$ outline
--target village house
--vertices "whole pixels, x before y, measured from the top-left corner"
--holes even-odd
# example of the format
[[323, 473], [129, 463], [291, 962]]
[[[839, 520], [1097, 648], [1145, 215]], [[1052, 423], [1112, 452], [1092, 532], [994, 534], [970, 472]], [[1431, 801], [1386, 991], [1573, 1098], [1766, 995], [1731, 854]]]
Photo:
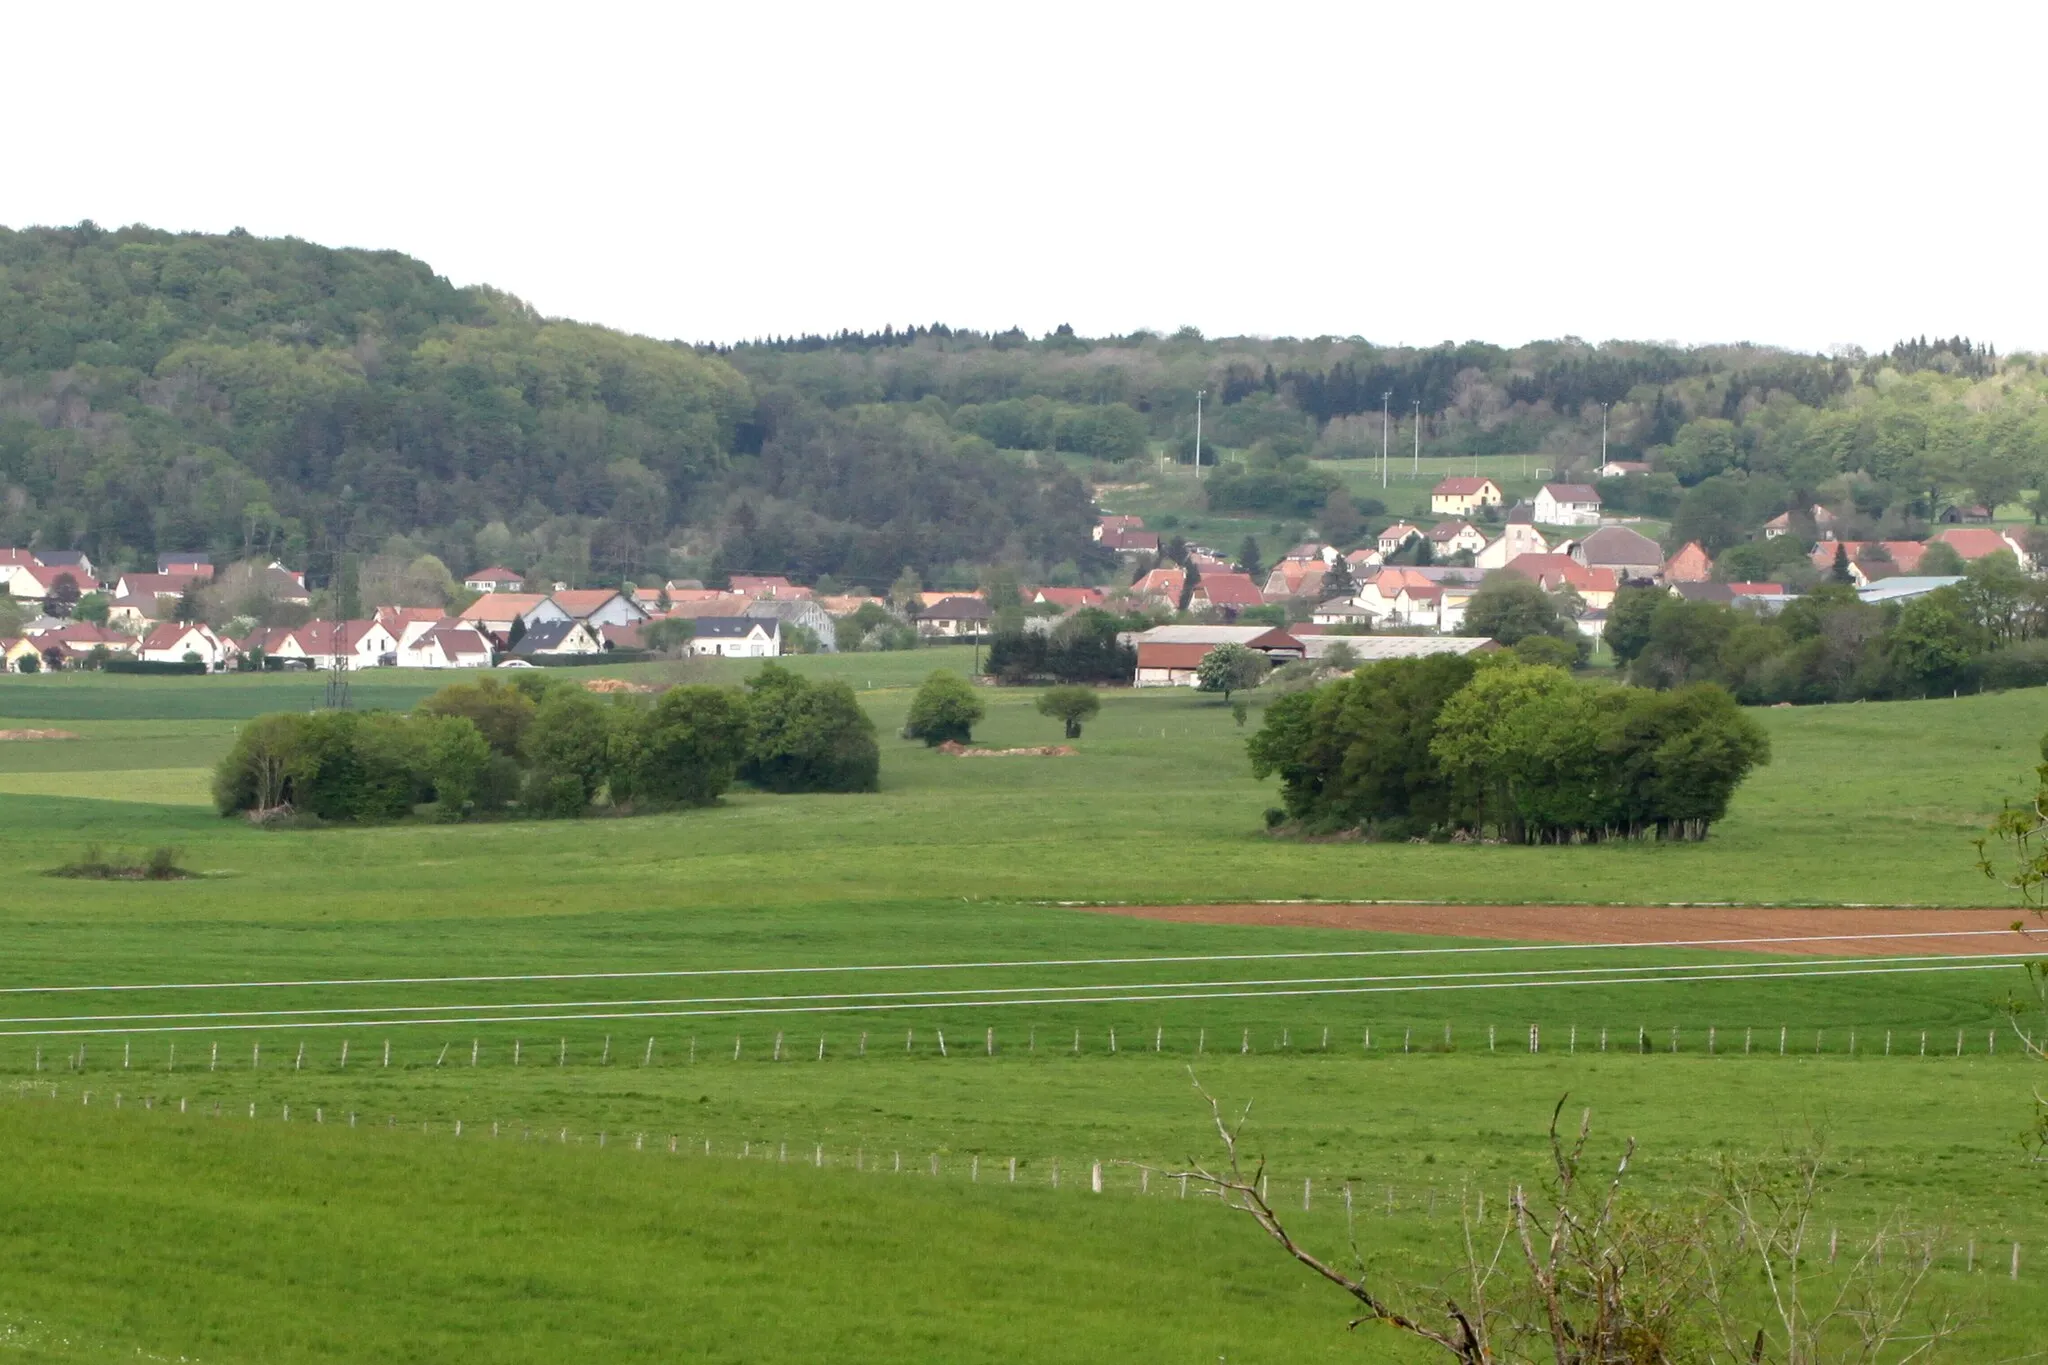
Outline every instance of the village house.
[[1177, 610], [1187, 571], [1177, 566], [1161, 566], [1149, 570], [1134, 583], [1128, 591], [1130, 596], [1142, 604], [1162, 605], [1168, 610]]
[[1311, 623], [1318, 625], [1349, 625], [1371, 628], [1380, 617], [1369, 608], [1349, 599], [1335, 598], [1319, 604], [1311, 611]]
[[818, 652], [837, 653], [835, 620], [822, 604], [810, 598], [784, 600], [762, 599], [748, 603], [742, 616], [778, 622], [778, 637], [786, 639], [791, 628], [800, 628], [813, 636]]
[[1057, 607], [1064, 611], [1071, 611], [1083, 608], [1100, 608], [1106, 600], [1105, 594], [1099, 589], [1090, 587], [1042, 587], [1026, 591], [1026, 598], [1032, 605]]
[[395, 642], [395, 651], [400, 653], [427, 631], [444, 623], [457, 624], [440, 608], [387, 605], [376, 608], [374, 619]]
[[2004, 552], [2012, 554], [2021, 568], [2031, 571], [2034, 566], [2033, 557], [2019, 538], [2008, 532], [1985, 527], [1945, 527], [1930, 537], [1931, 541], [1949, 545], [1966, 563]]
[[1282, 558], [1281, 562], [1308, 565], [1320, 563], [1326, 566], [1334, 564], [1339, 552], [1334, 546], [1312, 542], [1305, 542], [1291, 548]]
[[1686, 543], [1665, 562], [1662, 568], [1662, 579], [1668, 583], [1691, 582], [1705, 582], [1711, 578], [1713, 565], [1710, 556], [1696, 540]]
[[1144, 527], [1143, 517], [1127, 515], [1104, 514], [1099, 516], [1091, 537], [1100, 543], [1108, 534], [1126, 531], [1142, 531]]
[[1244, 609], [1266, 604], [1264, 595], [1248, 574], [1218, 571], [1202, 573], [1189, 597], [1189, 610], [1194, 611], [1213, 609], [1232, 617]]
[[[0, 638], [0, 666], [4, 666], [4, 671], [12, 673], [39, 670], [43, 665], [42, 651], [36, 640], [25, 636]], [[26, 670], [23, 666], [25, 661], [34, 660]]]
[[160, 552], [157, 557], [157, 574], [179, 574], [211, 578], [215, 570], [209, 556], [188, 552]]
[[1547, 483], [1540, 488], [1534, 501], [1533, 513], [1536, 523], [1557, 526], [1594, 526], [1600, 522], [1601, 500], [1597, 491], [1592, 486], [1581, 484]]
[[1329, 568], [1319, 558], [1311, 561], [1285, 560], [1274, 566], [1262, 588], [1263, 595], [1269, 600], [1292, 597], [1319, 598]]
[[1559, 593], [1569, 586], [1590, 610], [1604, 611], [1611, 607], [1619, 585], [1614, 571], [1607, 568], [1590, 568], [1563, 554], [1532, 554], [1521, 556], [1508, 564], [1504, 571], [1530, 580], [1549, 593]]
[[1595, 471], [1596, 476], [1602, 478], [1614, 478], [1649, 474], [1652, 467], [1648, 462], [1616, 460], [1609, 460], [1598, 467]]
[[565, 619], [540, 620], [526, 627], [519, 640], [510, 646], [509, 652], [517, 658], [530, 659], [539, 656], [565, 656], [598, 654], [604, 651], [604, 642], [597, 628], [584, 621]]
[[1446, 560], [1460, 553], [1469, 553], [1475, 555], [1487, 545], [1487, 537], [1469, 522], [1461, 518], [1440, 523], [1427, 533], [1433, 557], [1438, 560]]
[[445, 620], [414, 636], [397, 652], [396, 663], [402, 667], [429, 668], [486, 668], [492, 665], [493, 651], [490, 643], [480, 631]]
[[1161, 547], [1157, 533], [1138, 528], [1103, 529], [1096, 539], [1101, 545], [1122, 557], [1134, 558], [1147, 555], [1156, 555]]
[[99, 584], [81, 570], [73, 567], [43, 565], [39, 563], [8, 562], [0, 564], [0, 581], [8, 595], [19, 601], [43, 601], [59, 594], [61, 580], [68, 578], [76, 596], [99, 590]]
[[1532, 515], [1524, 503], [1518, 513], [1511, 512], [1503, 526], [1502, 534], [1482, 549], [1475, 557], [1475, 566], [1483, 571], [1504, 568], [1508, 563], [1524, 554], [1548, 554], [1552, 548], [1545, 537], [1535, 528], [1530, 519]]
[[485, 594], [522, 592], [526, 580], [523, 574], [501, 565], [495, 565], [477, 571], [464, 579], [463, 586], [468, 590]]
[[987, 602], [978, 596], [950, 595], [917, 611], [914, 624], [920, 636], [927, 638], [966, 638], [984, 635], [991, 629], [993, 614]]
[[1420, 528], [1404, 521], [1397, 521], [1380, 532], [1377, 538], [1377, 548], [1383, 557], [1390, 556], [1397, 552], [1411, 540], [1418, 539], [1424, 534]]
[[[1809, 519], [1818, 539], [1834, 540], [1837, 517], [1824, 506], [1816, 505], [1810, 509]], [[1774, 539], [1789, 533], [1794, 528], [1795, 514], [1789, 511], [1772, 518], [1763, 524], [1763, 532], [1766, 539]]]
[[194, 655], [211, 671], [221, 671], [236, 654], [235, 648], [223, 640], [208, 626], [202, 623], [165, 622], [154, 627], [140, 640], [139, 655], [144, 662], [186, 662], [188, 655]]
[[1612, 569], [1620, 580], [1656, 578], [1664, 569], [1665, 554], [1657, 542], [1627, 527], [1609, 526], [1595, 530], [1578, 542], [1571, 550], [1571, 557], [1586, 567]]
[[1860, 588], [1878, 579], [1898, 575], [1915, 575], [1926, 544], [1916, 541], [1823, 541], [1810, 553], [1809, 560], [1824, 576], [1833, 570], [1838, 552], [1845, 556], [1852, 585]]
[[[562, 613], [561, 619], [584, 621], [594, 627], [635, 624], [648, 620], [649, 612], [634, 599], [621, 591], [606, 589], [570, 590], [553, 591], [549, 599]], [[536, 618], [535, 612], [529, 611], [525, 618], [530, 626], [538, 619], [558, 619], [549, 614]]]
[[1438, 515], [1469, 516], [1488, 506], [1501, 506], [1505, 496], [1499, 485], [1490, 478], [1473, 476], [1454, 476], [1445, 478], [1435, 485], [1431, 493], [1431, 512]]
[[1397, 660], [1424, 658], [1442, 655], [1465, 655], [1491, 653], [1502, 649], [1497, 641], [1483, 637], [1397, 635], [1349, 636], [1322, 634], [1305, 634], [1301, 637], [1310, 660], [1320, 659], [1340, 644], [1348, 648], [1361, 665]]
[[546, 594], [513, 593], [494, 593], [482, 596], [461, 611], [456, 618], [458, 622], [483, 630], [501, 639], [508, 637], [515, 622], [524, 622], [530, 628], [529, 614], [537, 614], [540, 619], [567, 620], [571, 618], [560, 607], [551, 604]]
[[[696, 632], [689, 643], [690, 652], [697, 655], [748, 658], [778, 657], [781, 652], [780, 621], [743, 615], [743, 617], [700, 618]], [[985, 612], [987, 604], [980, 604]]]
[[1194, 686], [1200, 661], [1221, 644], [1236, 643], [1264, 653], [1276, 664], [1303, 657], [1306, 649], [1298, 638], [1279, 628], [1263, 626], [1226, 626], [1168, 625], [1141, 632], [1134, 637], [1138, 660], [1133, 685], [1140, 687], [1169, 686]]

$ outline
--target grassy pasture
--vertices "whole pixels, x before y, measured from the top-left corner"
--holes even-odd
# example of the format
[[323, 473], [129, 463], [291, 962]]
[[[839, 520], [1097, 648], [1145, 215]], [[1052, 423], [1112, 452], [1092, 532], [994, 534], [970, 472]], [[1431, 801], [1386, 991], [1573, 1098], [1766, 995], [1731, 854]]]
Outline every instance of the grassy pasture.
[[[1848, 1164], [1827, 1216], [1856, 1229], [1897, 1208], [1981, 1245], [2041, 1242], [2040, 1189], [2012, 1139], [2027, 1119], [2028, 1065], [1984, 1049], [2007, 983], [2002, 973], [1601, 984], [1593, 970], [1721, 961], [1711, 952], [1555, 951], [1536, 956], [1105, 964], [853, 977], [751, 969], [1438, 948], [1426, 938], [1161, 923], [1064, 910], [1056, 900], [1200, 901], [1299, 896], [1543, 903], [1677, 901], [2000, 904], [1970, 868], [1970, 835], [2029, 778], [2048, 695], [1759, 712], [1777, 752], [1703, 846], [1575, 849], [1279, 844], [1260, 832], [1270, 790], [1250, 779], [1228, 709], [1182, 692], [1110, 695], [1071, 759], [950, 759], [894, 738], [917, 678], [969, 650], [791, 660], [852, 681], [884, 736], [883, 792], [867, 798], [735, 795], [715, 810], [617, 821], [259, 832], [209, 813], [204, 776], [241, 716], [318, 701], [318, 680], [37, 677], [0, 681], [0, 726], [62, 724], [81, 740], [0, 743], [1, 986], [749, 969], [748, 975], [3, 997], [0, 1059], [0, 1344], [53, 1360], [153, 1353], [203, 1359], [1077, 1359], [1358, 1359], [1335, 1303], [1209, 1205], [1136, 1194], [1122, 1165], [1099, 1202], [1080, 1188], [1092, 1160], [1172, 1163], [1204, 1143], [1187, 1067], [1229, 1101], [1251, 1100], [1278, 1179], [1398, 1190], [1388, 1236], [1404, 1271], [1448, 1265], [1453, 1193], [1529, 1175], [1556, 1096], [1593, 1105], [1603, 1138], [1639, 1137], [1648, 1185], [1697, 1187], [1715, 1151], [1751, 1151], [1819, 1125]], [[1373, 995], [1242, 995], [1247, 981], [1513, 969], [1569, 971], [1580, 985]], [[1988, 1318], [1964, 1359], [2007, 1359], [2048, 1333], [2040, 1285], [1954, 1268], [1941, 1288]], [[84, 847], [179, 844], [200, 880], [148, 886], [39, 877]], [[1006, 747], [1058, 739], [1026, 694], [993, 692], [978, 741]], [[157, 1019], [126, 1036], [82, 1015], [364, 1009], [360, 1016]], [[407, 705], [438, 680], [376, 679], [352, 690]], [[872, 1000], [759, 1005], [701, 998], [847, 992]], [[714, 1145], [714, 1159], [667, 1157], [668, 1134]], [[1309, 1229], [1334, 1239], [1334, 1204], [1319, 1198]], [[992, 1179], [1010, 1155], [1024, 1163], [1015, 1190]], [[737, 680], [745, 666], [718, 663], [692, 675]], [[907, 1174], [865, 1165], [900, 1151]]]

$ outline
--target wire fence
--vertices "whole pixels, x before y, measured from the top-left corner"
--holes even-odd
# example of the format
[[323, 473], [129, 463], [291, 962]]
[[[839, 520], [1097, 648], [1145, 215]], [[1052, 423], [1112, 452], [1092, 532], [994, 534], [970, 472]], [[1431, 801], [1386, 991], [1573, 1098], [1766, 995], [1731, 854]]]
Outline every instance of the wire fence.
[[869, 1030], [837, 1035], [780, 1030], [762, 1034], [638, 1036], [626, 1039], [555, 1036], [537, 1039], [478, 1034], [417, 1047], [414, 1036], [308, 1040], [290, 1036], [266, 1053], [263, 1039], [189, 1039], [139, 1046], [133, 1038], [83, 1039], [57, 1047], [42, 1042], [0, 1059], [0, 1068], [35, 1074], [69, 1072], [277, 1070], [328, 1072], [457, 1067], [666, 1067], [759, 1062], [782, 1064], [898, 1060], [1249, 1057], [1590, 1056], [1823, 1057], [1912, 1060], [2026, 1057], [2027, 1040], [2011, 1026], [1814, 1028], [1701, 1025], [1548, 1025], [1532, 1023], [1468, 1028], [1446, 1023], [1272, 1029], [1144, 1026], [1133, 1028], [1026, 1027], [1021, 1036], [992, 1027], [965, 1030], [907, 1027], [901, 1036]]
[[[836, 1171], [842, 1174], [903, 1177], [1109, 1197], [1216, 1202], [1224, 1193], [1184, 1169], [1140, 1160], [960, 1152], [751, 1137], [641, 1128], [616, 1131], [520, 1120], [408, 1120], [348, 1110], [277, 1100], [192, 1101], [148, 1092], [136, 1095], [77, 1088], [80, 1106], [253, 1123], [269, 1121], [409, 1133], [452, 1140], [504, 1142]], [[1260, 1194], [1285, 1215], [1297, 1208], [1302, 1216], [1341, 1214], [1348, 1226], [1371, 1222], [1487, 1225], [1488, 1193], [1471, 1182], [1417, 1186], [1344, 1175], [1290, 1173], [1262, 1167], [1257, 1176]], [[1872, 1248], [1881, 1262], [1889, 1246], [1904, 1255], [1913, 1247], [1931, 1245], [1936, 1268], [1967, 1273], [2002, 1273], [2014, 1282], [2033, 1269], [2021, 1239], [2006, 1231], [1993, 1233], [1897, 1227], [1859, 1233], [1830, 1223], [1823, 1247], [1819, 1225], [1813, 1231], [1812, 1261], [1833, 1264], [1849, 1248]], [[57, 1082], [19, 1082], [15, 1098], [63, 1103], [63, 1086]], [[1496, 1221], [1508, 1207], [1504, 1190], [1492, 1205]]]

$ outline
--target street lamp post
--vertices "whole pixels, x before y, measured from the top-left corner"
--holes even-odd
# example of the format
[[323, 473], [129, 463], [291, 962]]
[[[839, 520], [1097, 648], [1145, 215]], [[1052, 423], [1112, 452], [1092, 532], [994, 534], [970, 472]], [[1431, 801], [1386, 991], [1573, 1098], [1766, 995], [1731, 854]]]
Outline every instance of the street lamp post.
[[1419, 478], [1419, 441], [1420, 435], [1419, 400], [1414, 400], [1413, 404], [1414, 412], [1414, 439], [1412, 473]]
[[1206, 390], [1197, 390], [1197, 418], [1195, 432], [1194, 459], [1195, 470], [1198, 481], [1201, 477], [1201, 442], [1202, 420], [1202, 405]]
[[1603, 468], [1608, 461], [1608, 415], [1611, 404], [1605, 402], [1601, 403], [1602, 417], [1601, 452], [1601, 463]]

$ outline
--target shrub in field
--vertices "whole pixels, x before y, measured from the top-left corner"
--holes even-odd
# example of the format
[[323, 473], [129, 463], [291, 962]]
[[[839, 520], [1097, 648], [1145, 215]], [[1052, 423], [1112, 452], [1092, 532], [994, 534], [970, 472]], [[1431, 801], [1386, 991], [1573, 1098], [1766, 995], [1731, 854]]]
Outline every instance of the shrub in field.
[[926, 679], [913, 699], [903, 733], [905, 738], [921, 739], [930, 747], [949, 741], [970, 743], [972, 726], [983, 718], [986, 709], [967, 681], [949, 670], [935, 670]]
[[177, 864], [183, 850], [173, 846], [159, 846], [152, 849], [138, 861], [118, 855], [108, 856], [98, 844], [88, 846], [82, 858], [49, 870], [46, 875], [73, 879], [166, 881], [187, 879], [192, 874]]
[[472, 802], [492, 752], [474, 725], [465, 717], [324, 712], [309, 714], [278, 713], [257, 718], [245, 725], [213, 774], [213, 796], [219, 813], [264, 812], [287, 806], [324, 820], [351, 821], [401, 818], [423, 803], [432, 803], [445, 818], [459, 815]]
[[1066, 738], [1072, 739], [1081, 737], [1083, 722], [1099, 713], [1101, 705], [1100, 700], [1093, 690], [1086, 687], [1069, 685], [1052, 688], [1041, 694], [1036, 703], [1036, 709], [1041, 715], [1062, 721]]
[[618, 765], [620, 773], [630, 777], [632, 798], [665, 804], [706, 805], [716, 801], [730, 785], [746, 752], [750, 729], [745, 696], [737, 689], [688, 685], [668, 690], [633, 724], [622, 725], [622, 746], [630, 756]]
[[1001, 634], [991, 644], [987, 658], [987, 672], [1005, 684], [1022, 684], [1041, 680], [1065, 683], [1128, 684], [1137, 668], [1135, 648], [1118, 642], [1118, 634], [1133, 624], [1100, 609], [1087, 608], [1078, 611], [1046, 633], [1031, 631]]
[[756, 787], [779, 792], [865, 792], [877, 789], [880, 758], [873, 722], [860, 708], [850, 685], [843, 681], [814, 681], [770, 663], [747, 681], [750, 740], [738, 776]]
[[508, 685], [496, 677], [482, 676], [473, 681], [452, 684], [441, 689], [420, 703], [417, 709], [428, 714], [464, 717], [471, 721], [495, 753], [503, 755], [517, 755], [520, 742], [537, 709], [535, 699], [517, 687]]
[[578, 814], [604, 788], [613, 768], [613, 720], [621, 712], [584, 690], [568, 687], [551, 688], [522, 736], [521, 749], [527, 764], [528, 804], [550, 815]]

